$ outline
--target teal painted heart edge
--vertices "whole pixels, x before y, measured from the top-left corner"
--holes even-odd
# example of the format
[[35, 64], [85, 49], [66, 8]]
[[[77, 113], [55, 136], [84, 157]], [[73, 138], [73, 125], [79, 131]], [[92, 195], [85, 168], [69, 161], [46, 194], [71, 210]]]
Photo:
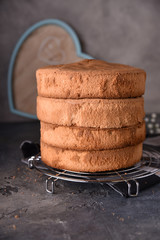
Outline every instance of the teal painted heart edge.
[[90, 55], [83, 53], [81, 47], [79, 39], [76, 33], [75, 32], [69, 25], [62, 21], [57, 19], [47, 19], [36, 23], [26, 30], [17, 43], [12, 53], [9, 65], [8, 74], [8, 98], [10, 111], [15, 114], [33, 119], [37, 119], [37, 116], [24, 112], [20, 111], [15, 108], [13, 100], [12, 87], [12, 79], [14, 66], [17, 55], [20, 48], [23, 43], [30, 34], [37, 29], [42, 26], [51, 24], [60, 26], [61, 27], [68, 32], [71, 37], [72, 38], [75, 45], [76, 49], [77, 56], [86, 59], [94, 59]]

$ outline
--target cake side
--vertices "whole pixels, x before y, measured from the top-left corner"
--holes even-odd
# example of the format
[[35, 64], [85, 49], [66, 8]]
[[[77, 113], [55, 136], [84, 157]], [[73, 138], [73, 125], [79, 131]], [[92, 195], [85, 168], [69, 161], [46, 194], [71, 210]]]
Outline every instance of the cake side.
[[41, 140], [41, 154], [42, 160], [45, 164], [50, 166], [54, 168], [63, 169], [74, 171], [92, 172], [105, 171], [115, 170], [129, 167], [135, 164], [140, 161], [142, 154], [142, 143], [139, 144], [134, 146], [130, 146], [125, 148], [109, 150], [97, 151], [83, 151], [69, 150], [53, 147], [44, 143]]
[[112, 129], [87, 128], [77, 127], [70, 127], [54, 125], [47, 123], [41, 121], [41, 141], [49, 145], [56, 147], [75, 150], [97, 150], [112, 149], [121, 148], [129, 146], [136, 145], [141, 142], [145, 140], [145, 122], [136, 125], [131, 127]]
[[50, 66], [37, 70], [36, 74], [37, 82], [37, 87], [38, 95], [40, 96], [56, 98], [125, 98], [138, 97], [144, 94], [145, 89], [146, 73], [141, 69], [136, 68], [129, 66], [120, 64], [108, 63], [104, 61], [98, 60], [92, 59], [94, 60], [84, 60], [77, 63], [54, 66]]
[[49, 123], [65, 126], [93, 127], [98, 128], [117, 128], [131, 126], [138, 124], [143, 122], [144, 116], [144, 101], [142, 97], [138, 98], [126, 99], [80, 99], [76, 100], [68, 99], [60, 99], [46, 98], [38, 96], [37, 99], [37, 115], [39, 120]]

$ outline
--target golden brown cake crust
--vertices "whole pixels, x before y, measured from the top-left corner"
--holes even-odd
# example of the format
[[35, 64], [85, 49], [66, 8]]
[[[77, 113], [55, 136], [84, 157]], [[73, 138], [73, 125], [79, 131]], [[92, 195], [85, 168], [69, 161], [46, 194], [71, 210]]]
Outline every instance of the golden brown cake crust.
[[87, 128], [77, 127], [70, 127], [54, 125], [45, 122], [41, 122], [41, 140], [47, 144], [56, 147], [75, 150], [99, 150], [110, 149], [121, 148], [133, 145], [136, 145], [141, 142], [145, 140], [145, 122], [131, 127], [112, 129]]
[[142, 97], [138, 98], [126, 99], [77, 99], [79, 100], [73, 99], [60, 99], [46, 98], [38, 96], [37, 99], [37, 115], [40, 120], [49, 123], [66, 126], [92, 127], [105, 128], [117, 128], [131, 126], [135, 125], [139, 123], [143, 122], [144, 114], [144, 101]]
[[56, 98], [125, 98], [138, 97], [144, 94], [145, 88], [146, 74], [144, 70], [125, 65], [112, 63], [108, 63], [104, 61], [98, 60], [92, 59], [94, 60], [85, 60], [75, 63], [62, 65], [52, 66], [45, 67], [37, 70], [36, 74], [38, 95], [40, 96]]
[[85, 151], [67, 150], [50, 146], [42, 142], [41, 143], [41, 154], [42, 160], [45, 164], [55, 168], [62, 169], [70, 170], [72, 171], [95, 172], [102, 171], [113, 170], [130, 167], [140, 161], [142, 154], [142, 143], [141, 143], [137, 145], [119, 149], [108, 150], [98, 151]]

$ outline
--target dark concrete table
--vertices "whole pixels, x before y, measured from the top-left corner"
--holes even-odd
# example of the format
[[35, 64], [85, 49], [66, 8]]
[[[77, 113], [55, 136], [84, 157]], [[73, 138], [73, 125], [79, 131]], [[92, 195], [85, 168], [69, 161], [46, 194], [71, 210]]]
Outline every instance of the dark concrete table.
[[117, 240], [124, 239], [130, 240], [137, 239], [152, 239], [156, 240], [160, 239], [160, 184], [140, 193], [137, 198], [126, 198], [122, 197], [107, 186], [102, 187], [100, 184], [81, 184], [58, 181], [55, 191], [55, 194], [51, 195], [45, 191], [45, 176], [33, 169], [32, 170], [20, 162], [21, 154], [19, 147], [20, 143], [24, 140], [28, 139], [34, 141], [39, 140], [39, 122], [33, 122], [29, 123], [8, 123], [0, 124], [0, 239], [13, 239], [19, 240], [40, 239], [51, 240], [74, 239], [78, 240], [83, 239], [94, 240], [111, 239]]

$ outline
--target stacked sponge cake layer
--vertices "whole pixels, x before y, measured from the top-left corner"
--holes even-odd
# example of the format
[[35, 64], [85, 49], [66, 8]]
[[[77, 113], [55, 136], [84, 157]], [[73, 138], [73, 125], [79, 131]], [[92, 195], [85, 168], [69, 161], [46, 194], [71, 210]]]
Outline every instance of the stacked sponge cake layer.
[[38, 83], [37, 88], [39, 96], [57, 98], [69, 98], [73, 99], [84, 98], [128, 98], [138, 97], [144, 94], [145, 88], [146, 73], [140, 69], [125, 65], [112, 63], [108, 63], [104, 61], [96, 60], [85, 60], [77, 63], [55, 66], [50, 66], [39, 69], [36, 74]]
[[144, 101], [142, 97], [138, 98], [126, 99], [60, 99], [46, 98], [38, 96], [37, 99], [37, 115], [40, 120], [49, 123], [67, 126], [91, 127], [108, 128], [117, 128], [131, 126], [135, 125], [139, 123], [143, 122], [144, 114]]
[[142, 153], [142, 143], [136, 145], [123, 148], [109, 150], [95, 151], [84, 151], [68, 150], [51, 146], [43, 142], [41, 142], [41, 156], [44, 163], [52, 167], [61, 169], [65, 169], [74, 171], [93, 172], [101, 171], [112, 170], [129, 167], [133, 165], [139, 161], [141, 157]]
[[41, 123], [41, 152], [42, 160], [48, 165], [52, 167], [65, 169], [75, 171], [82, 171], [91, 172], [111, 170], [128, 167], [134, 164], [140, 160], [142, 153], [142, 143], [145, 138], [144, 107], [144, 101], [142, 96], [145, 89], [145, 81], [146, 75], [143, 70], [124, 65], [107, 63], [99, 60], [84, 60], [77, 63], [55, 66], [51, 66], [40, 69], [36, 72], [38, 93], [37, 102], [37, 115]]
[[121, 128], [105, 129], [95, 128], [72, 127], [55, 125], [46, 123], [41, 121], [41, 141], [51, 146], [67, 149], [74, 150], [97, 150], [112, 149], [121, 148], [129, 146], [136, 145], [144, 141], [145, 137], [145, 124], [144, 122], [131, 127]]

